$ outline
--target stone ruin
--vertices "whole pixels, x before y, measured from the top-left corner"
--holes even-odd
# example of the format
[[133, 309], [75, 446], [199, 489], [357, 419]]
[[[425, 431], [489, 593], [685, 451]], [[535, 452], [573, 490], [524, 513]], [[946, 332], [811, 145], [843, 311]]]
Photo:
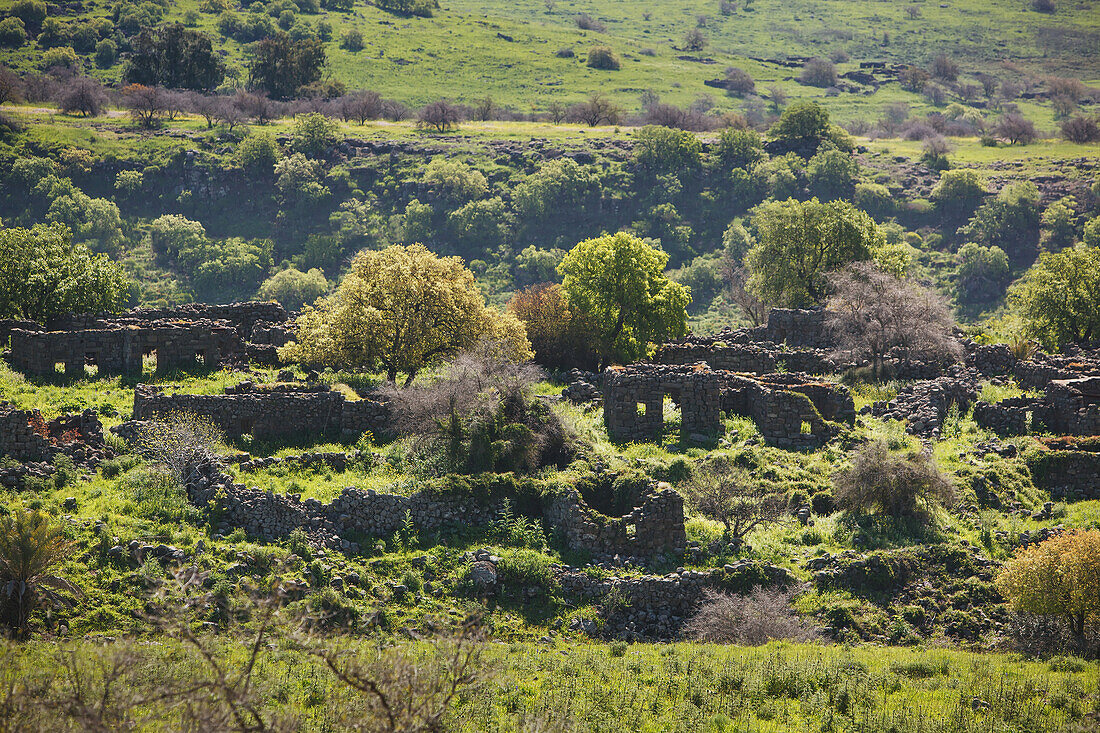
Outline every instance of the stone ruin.
[[667, 395], [678, 405], [681, 413], [681, 436], [701, 443], [717, 437], [721, 427], [721, 412], [752, 418], [766, 441], [778, 447], [800, 449], [819, 447], [839, 434], [841, 422], [852, 424], [855, 418], [854, 402], [847, 388], [802, 375], [785, 373], [755, 376], [711, 369], [704, 363], [691, 366], [674, 366], [647, 364], [609, 368], [604, 375], [604, 418], [610, 438], [622, 441], [642, 441], [660, 438], [664, 424], [664, 399]]
[[77, 466], [93, 469], [103, 461], [114, 457], [113, 451], [105, 445], [102, 426], [95, 412], [89, 409], [81, 413], [61, 416], [47, 422], [38, 410], [21, 410], [9, 403], [0, 403], [0, 456], [12, 459], [19, 464], [0, 467], [0, 484], [18, 487], [27, 476], [44, 478], [56, 472], [52, 462], [60, 455], [68, 455]]
[[135, 389], [132, 421], [146, 421], [180, 412], [194, 414], [208, 418], [227, 435], [233, 437], [247, 434], [257, 437], [304, 435], [358, 435], [369, 430], [376, 435], [385, 434], [389, 428], [389, 410], [383, 402], [368, 398], [353, 400], [323, 384], [278, 383], [271, 385], [256, 385], [250, 382], [242, 382], [220, 395], [170, 394], [162, 387], [139, 384]]
[[[459, 489], [423, 490], [405, 496], [347, 487], [330, 503], [250, 488], [233, 480], [218, 461], [209, 461], [196, 469], [186, 487], [189, 499], [199, 507], [216, 506], [223, 534], [238, 526], [252, 536], [267, 540], [283, 539], [298, 528], [303, 529], [315, 544], [357, 553], [359, 537], [387, 537], [400, 529], [408, 518], [418, 531], [434, 531], [451, 526], [487, 525], [501, 514], [506, 497]], [[562, 487], [539, 497], [537, 512], [549, 527], [559, 529], [568, 547], [602, 556], [620, 555], [643, 558], [659, 552], [683, 550], [686, 540], [683, 505], [680, 495], [666, 484], [654, 484], [623, 517], [606, 517], [590, 508], [574, 487]]]
[[224, 305], [205, 305], [193, 304], [172, 309], [137, 309], [122, 314], [71, 316], [44, 326], [27, 321], [6, 321], [0, 324], [0, 338], [11, 341], [9, 361], [14, 368], [29, 374], [51, 375], [63, 370], [67, 376], [82, 376], [87, 366], [94, 366], [102, 373], [141, 373], [145, 355], [155, 355], [157, 370], [202, 366], [217, 367], [231, 361], [249, 360], [267, 364], [277, 363], [275, 349], [290, 339], [286, 310], [274, 303], [247, 302]]

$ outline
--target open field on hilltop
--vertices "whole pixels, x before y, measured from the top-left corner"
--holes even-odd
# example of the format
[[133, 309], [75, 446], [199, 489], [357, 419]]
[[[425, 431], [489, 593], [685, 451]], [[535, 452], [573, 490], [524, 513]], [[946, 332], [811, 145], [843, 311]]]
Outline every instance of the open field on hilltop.
[[[1056, 14], [1037, 13], [1018, 0], [899, 3], [794, 2], [766, 0], [738, 4], [733, 14], [723, 15], [711, 0], [663, 5], [621, 0], [596, 6], [582, 1], [501, 3], [490, 0], [452, 0], [430, 18], [398, 16], [358, 2], [351, 13], [326, 12], [300, 15], [305, 24], [325, 20], [333, 26], [332, 40], [326, 44], [330, 75], [352, 88], [369, 88], [416, 106], [443, 96], [469, 102], [487, 96], [520, 112], [543, 111], [551, 101], [570, 103], [594, 91], [605, 92], [621, 104], [633, 103], [644, 90], [653, 90], [672, 103], [686, 105], [707, 92], [722, 106], [734, 109], [741, 104], [702, 83], [719, 77], [728, 65], [740, 66], [754, 78], [761, 93], [774, 83], [792, 98], [822, 98], [824, 91], [794, 82], [799, 70], [776, 63], [790, 56], [825, 56], [841, 51], [852, 60], [838, 65], [843, 73], [868, 60], [925, 64], [939, 52], [959, 59], [965, 75], [985, 71], [1014, 75], [1000, 66], [1007, 57], [1032, 73], [1074, 76], [1087, 80], [1100, 78], [1100, 19], [1089, 0], [1059, 2]], [[827, 101], [839, 120], [854, 119], [890, 101], [905, 100], [920, 104], [921, 96], [902, 91], [894, 82], [871, 94], [843, 94]], [[243, 44], [218, 36], [217, 15], [200, 12], [194, 26], [216, 37], [232, 64], [243, 67]], [[620, 71], [598, 71], [585, 66], [587, 50], [596, 45], [609, 45], [623, 61]], [[42, 51], [26, 46], [0, 52], [0, 60], [20, 70], [34, 69]], [[198, 0], [180, 0], [170, 5], [163, 19], [173, 22], [200, 8]], [[62, 9], [64, 19], [102, 17], [110, 13], [110, 5], [90, 3], [79, 13]], [[341, 34], [351, 28], [363, 33], [365, 48], [354, 53], [340, 47]], [[701, 51], [683, 51], [685, 33], [698, 26], [709, 42]], [[591, 14], [606, 30], [580, 30], [573, 20], [579, 13]], [[120, 67], [94, 72], [107, 78], [117, 78]], [[573, 57], [558, 56], [561, 49], [572, 49]]]

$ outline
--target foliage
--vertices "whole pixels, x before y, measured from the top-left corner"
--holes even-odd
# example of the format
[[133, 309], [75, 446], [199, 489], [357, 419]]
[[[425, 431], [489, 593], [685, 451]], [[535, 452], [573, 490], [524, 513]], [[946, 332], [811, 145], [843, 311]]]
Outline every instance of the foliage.
[[932, 458], [924, 452], [901, 454], [892, 453], [883, 441], [873, 441], [862, 448], [855, 454], [850, 468], [837, 472], [833, 478], [835, 496], [839, 506], [851, 512], [859, 513], [880, 511], [893, 517], [916, 516], [922, 505], [927, 508], [954, 501], [955, 489], [951, 481], [940, 472]]
[[298, 320], [298, 339], [282, 349], [279, 354], [286, 360], [353, 368], [383, 368], [392, 382], [399, 372], [406, 373], [409, 383], [421, 369], [447, 355], [485, 338], [500, 340], [513, 357], [522, 360], [531, 357], [530, 347], [520, 322], [513, 316], [488, 308], [471, 272], [455, 257], [438, 257], [418, 243], [407, 247], [392, 246], [380, 251], [361, 251], [351, 263], [351, 268], [332, 295], [306, 308]]
[[1042, 229], [1041, 244], [1044, 249], [1054, 251], [1073, 245], [1076, 237], [1076, 200], [1071, 196], [1067, 196], [1050, 204], [1043, 213], [1040, 220]]
[[594, 345], [604, 366], [614, 361], [631, 361], [644, 355], [652, 342], [659, 342], [685, 333], [686, 308], [690, 301], [690, 290], [667, 279], [663, 272], [669, 256], [630, 234], [619, 233], [582, 241], [566, 254], [559, 268], [570, 309], [596, 327]]
[[263, 282], [259, 290], [259, 297], [265, 300], [273, 300], [278, 302], [290, 311], [300, 310], [303, 306], [312, 303], [329, 291], [329, 284], [321, 270], [316, 268], [304, 272], [292, 267], [280, 271]]
[[488, 183], [486, 177], [479, 171], [461, 162], [440, 157], [435, 157], [425, 166], [421, 181], [424, 186], [450, 203], [457, 206], [484, 197], [488, 191]]
[[1094, 627], [1100, 618], [1100, 531], [1091, 530], [1067, 533], [1021, 549], [1005, 565], [996, 578], [997, 587], [1015, 608], [1024, 612], [1061, 617], [1066, 621], [1079, 645], [1085, 641], [1086, 631]]
[[804, 307], [822, 303], [827, 293], [827, 274], [851, 262], [871, 259], [875, 252], [885, 246], [884, 235], [870, 216], [844, 201], [822, 203], [815, 199], [804, 203], [791, 200], [765, 203], [754, 210], [750, 223], [754, 236], [754, 243], [745, 259], [750, 275], [747, 287], [765, 303], [782, 307]]
[[18, 633], [22, 631], [28, 622], [31, 613], [44, 603], [55, 604], [66, 600], [62, 593], [79, 594], [77, 587], [54, 573], [54, 568], [69, 557], [72, 551], [71, 544], [64, 537], [61, 526], [41, 512], [16, 507], [13, 512], [0, 518], [0, 619]]
[[648, 125], [635, 132], [636, 144], [634, 158], [637, 165], [649, 175], [678, 174], [698, 168], [701, 162], [701, 144], [697, 136], [689, 132], [656, 125]]
[[966, 226], [960, 228], [958, 234], [967, 241], [971, 241], [986, 246], [998, 246], [1007, 253], [1012, 260], [1017, 261], [1029, 258], [1038, 237], [1041, 213], [1039, 191], [1034, 183], [1025, 182], [1006, 185], [994, 199], [983, 204], [974, 214]]
[[928, 289], [885, 273], [871, 262], [852, 263], [828, 278], [833, 290], [827, 302], [827, 325], [836, 338], [839, 349], [862, 358], [871, 358], [874, 372], [881, 374], [883, 359], [895, 348], [902, 349], [908, 358], [937, 362], [954, 361], [962, 356], [962, 348], [953, 337], [954, 321], [946, 301]]
[[761, 136], [753, 130], [745, 130], [734, 128], [726, 128], [720, 133], [717, 143], [716, 158], [722, 170], [727, 170], [735, 168], [750, 169], [758, 162], [766, 158]]
[[749, 472], [726, 457], [717, 457], [695, 467], [690, 478], [678, 486], [690, 506], [702, 515], [723, 525], [723, 540], [740, 545], [748, 533], [759, 527], [767, 527], [783, 521], [787, 516], [786, 497], [770, 492], [766, 486], [755, 480]]
[[587, 64], [590, 68], [605, 70], [619, 70], [621, 66], [619, 59], [609, 47], [603, 46], [597, 46], [590, 49], [587, 58]]
[[337, 127], [335, 122], [325, 115], [318, 113], [309, 113], [295, 117], [291, 138], [291, 149], [313, 157], [319, 157], [326, 153], [337, 141]]
[[985, 302], [997, 298], [1003, 291], [1009, 277], [1009, 264], [1007, 256], [1001, 248], [996, 246], [988, 247], [968, 242], [960, 248], [956, 256], [958, 263], [956, 271], [956, 286], [960, 301], [970, 303]]
[[597, 360], [597, 355], [591, 344], [595, 327], [571, 309], [562, 286], [556, 283], [541, 283], [527, 288], [516, 293], [508, 304], [509, 311], [524, 324], [537, 363], [550, 368], [595, 368]]
[[116, 312], [122, 309], [130, 290], [130, 283], [121, 266], [104, 255], [91, 253], [85, 245], [73, 244], [69, 229], [60, 224], [34, 225], [31, 229], [0, 227], [0, 316], [41, 321], [72, 313]]
[[960, 214], [972, 211], [975, 207], [988, 192], [985, 179], [979, 172], [972, 169], [951, 169], [942, 172], [939, 180], [931, 193], [931, 198], [939, 208], [951, 214]]
[[1026, 335], [1037, 340], [1050, 350], [1070, 343], [1089, 344], [1100, 332], [1100, 248], [1079, 244], [1056, 252], [1044, 252], [1019, 281], [1010, 288], [1009, 299], [1010, 312], [1021, 320]]
[[286, 32], [280, 32], [255, 42], [249, 49], [249, 82], [275, 99], [284, 99], [295, 95], [299, 89], [320, 80], [326, 61], [324, 46], [320, 40], [314, 38], [292, 39]]
[[237, 160], [242, 167], [259, 172], [270, 173], [279, 158], [280, 152], [278, 144], [272, 134], [266, 131], [257, 131], [249, 134], [239, 142], [235, 152]]
[[209, 91], [220, 85], [225, 75], [224, 63], [213, 49], [210, 37], [199, 31], [189, 29], [178, 23], [152, 28], [144, 28], [131, 42], [133, 49], [127, 62], [124, 76], [126, 83], [205, 91]]

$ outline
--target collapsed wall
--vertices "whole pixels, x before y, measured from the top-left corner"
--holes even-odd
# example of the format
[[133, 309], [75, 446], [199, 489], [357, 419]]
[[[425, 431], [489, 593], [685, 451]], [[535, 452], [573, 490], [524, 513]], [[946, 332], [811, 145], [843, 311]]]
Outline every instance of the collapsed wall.
[[323, 385], [282, 384], [259, 386], [247, 382], [227, 389], [227, 395], [168, 394], [160, 387], [141, 384], [135, 388], [133, 420], [146, 421], [180, 412], [206, 417], [229, 436], [251, 435], [255, 437], [268, 437], [307, 434], [317, 435], [332, 434], [352, 435], [370, 431], [377, 435], [386, 433], [389, 428], [389, 411], [385, 403], [371, 399], [349, 400], [343, 394]]

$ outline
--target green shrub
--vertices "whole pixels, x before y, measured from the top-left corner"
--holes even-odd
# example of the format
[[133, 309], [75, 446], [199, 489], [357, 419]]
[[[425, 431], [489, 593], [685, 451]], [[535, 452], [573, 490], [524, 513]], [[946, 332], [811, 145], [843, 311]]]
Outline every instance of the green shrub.
[[619, 70], [621, 65], [618, 58], [609, 47], [599, 46], [591, 48], [587, 57], [587, 65], [592, 68], [603, 70]]
[[250, 133], [239, 143], [235, 152], [237, 160], [242, 167], [259, 172], [270, 173], [280, 156], [279, 146], [272, 134], [264, 131]]

